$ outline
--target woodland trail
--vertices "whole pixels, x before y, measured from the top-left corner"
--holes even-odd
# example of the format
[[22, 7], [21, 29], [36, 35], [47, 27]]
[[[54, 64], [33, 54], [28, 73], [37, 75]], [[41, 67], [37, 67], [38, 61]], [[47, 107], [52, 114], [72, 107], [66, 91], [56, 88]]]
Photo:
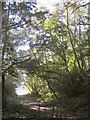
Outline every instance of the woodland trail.
[[44, 117], [46, 119], [44, 120], [50, 119], [54, 120], [54, 119], [58, 118], [56, 119], [63, 120], [90, 120], [87, 118], [80, 118], [80, 117], [78, 118], [74, 116], [69, 116], [67, 117], [63, 116], [65, 115], [61, 116], [60, 108], [59, 108], [55, 106], [54, 105], [56, 104], [52, 104], [49, 102], [37, 102], [35, 97], [27, 96], [20, 96], [21, 98], [21, 103], [18, 105], [16, 106], [15, 104], [13, 111], [14, 109], [13, 113], [12, 110], [10, 113], [10, 109], [3, 114], [3, 120], [6, 120], [8, 118], [12, 120], [13, 118], [16, 119], [18, 118], [25, 119], [31, 120], [29, 119], [38, 120], [43, 120]]
[[43, 115], [46, 117], [52, 117], [54, 110], [52, 106], [51, 106], [49, 102], [39, 102], [35, 101], [35, 98], [31, 97], [27, 98], [25, 98], [21, 100], [21, 104], [23, 104], [25, 106], [29, 107], [30, 109], [36, 111], [34, 112], [38, 112], [38, 117], [41, 117]]
[[34, 97], [28, 97], [30, 98], [26, 98], [21, 101], [22, 104], [30, 108], [30, 110], [35, 110], [33, 111], [37, 113], [37, 118], [56, 118], [54, 119], [58, 118], [59, 119], [60, 117], [60, 120], [65, 120], [63, 119], [68, 120], [90, 120], [87, 118], [82, 118], [78, 117], [80, 118], [74, 116], [72, 117], [70, 116], [66, 117], [62, 115], [61, 114], [60, 107], [56, 107], [55, 104], [54, 104], [50, 102], [37, 102]]

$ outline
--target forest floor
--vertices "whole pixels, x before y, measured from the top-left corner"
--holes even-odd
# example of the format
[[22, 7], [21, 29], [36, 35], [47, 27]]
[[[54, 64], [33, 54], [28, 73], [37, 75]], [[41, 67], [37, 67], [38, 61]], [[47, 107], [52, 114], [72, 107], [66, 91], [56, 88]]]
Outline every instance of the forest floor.
[[[54, 104], [49, 103], [51, 102], [37, 102], [37, 97], [33, 96], [35, 97], [31, 96], [19, 96], [20, 98], [20, 103], [18, 104], [12, 105], [14, 106], [9, 106], [8, 109], [6, 109], [3, 113], [2, 117], [3, 119], [1, 120], [5, 120], [7, 118], [11, 119], [16, 118], [21, 118], [25, 119], [27, 118], [31, 120], [31, 119], [35, 119], [34, 120], [38, 118], [60, 118], [60, 120], [62, 119], [60, 114], [60, 110], [58, 113], [57, 109], [53, 108], [53, 106]], [[74, 116], [73, 119], [72, 118], [73, 117], [68, 117], [70, 118], [66, 118], [68, 119], [66, 120], [89, 120], [85, 118], [85, 119], [80, 118], [78, 119], [74, 118]]]
[[3, 118], [13, 118], [11, 117], [18, 118], [31, 118], [35, 117], [33, 118], [37, 117], [35, 118], [46, 117], [51, 117], [52, 116], [53, 108], [49, 106], [47, 108], [47, 102], [37, 102], [37, 97], [33, 96], [35, 97], [25, 96], [19, 96], [20, 98], [20, 104], [16, 104], [15, 106], [15, 104], [11, 106], [10, 107], [8, 103], [7, 105], [8, 107], [7, 108], [9, 109], [5, 109], [5, 110], [2, 115]]
[[47, 117], [52, 117], [53, 115], [54, 110], [53, 107], [50, 102], [37, 102], [37, 97], [32, 97], [26, 98], [26, 97], [21, 100], [21, 104], [28, 107], [29, 108], [31, 108], [29, 109], [35, 111], [33, 112], [37, 114], [37, 117], [44, 117], [42, 116]]

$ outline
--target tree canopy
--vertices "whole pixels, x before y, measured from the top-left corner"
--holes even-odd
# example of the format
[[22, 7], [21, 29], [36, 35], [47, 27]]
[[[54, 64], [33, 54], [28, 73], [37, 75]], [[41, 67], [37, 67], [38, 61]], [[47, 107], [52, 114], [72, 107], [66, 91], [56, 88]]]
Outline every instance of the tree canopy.
[[[50, 11], [44, 8], [39, 10], [34, 2], [18, 3], [16, 2], [12, 3], [2, 2], [2, 10], [3, 14], [2, 19], [2, 88], [3, 98], [9, 94], [12, 95], [15, 91], [15, 85], [19, 84], [24, 81], [23, 87], [28, 90], [29, 94], [33, 94], [33, 93], [38, 95], [40, 99], [38, 100], [49, 101], [53, 101], [60, 106], [61, 110], [67, 115], [86, 116], [88, 116], [88, 108], [89, 100], [88, 102], [89, 86], [89, 72], [90, 68], [89, 64], [90, 60], [90, 33], [89, 35], [90, 29], [90, 2], [83, 1], [79, 1], [75, 2], [74, 0], [70, 1], [66, 0], [66, 2], [63, 2], [56, 5], [56, 9], [53, 14], [48, 12]], [[23, 78], [26, 74], [25, 79]]]

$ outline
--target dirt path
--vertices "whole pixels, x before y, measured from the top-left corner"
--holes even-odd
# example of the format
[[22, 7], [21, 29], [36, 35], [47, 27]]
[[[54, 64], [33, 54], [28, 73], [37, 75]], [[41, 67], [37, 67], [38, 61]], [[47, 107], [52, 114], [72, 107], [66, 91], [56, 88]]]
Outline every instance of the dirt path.
[[38, 116], [41, 117], [43, 115], [49, 117], [51, 117], [52, 116], [54, 111], [53, 107], [51, 107], [51, 105], [47, 102], [37, 102], [36, 103], [35, 98], [31, 97], [27, 98], [25, 98], [21, 100], [21, 103], [26, 106], [27, 106], [31, 109], [36, 111], [37, 113], [38, 111]]

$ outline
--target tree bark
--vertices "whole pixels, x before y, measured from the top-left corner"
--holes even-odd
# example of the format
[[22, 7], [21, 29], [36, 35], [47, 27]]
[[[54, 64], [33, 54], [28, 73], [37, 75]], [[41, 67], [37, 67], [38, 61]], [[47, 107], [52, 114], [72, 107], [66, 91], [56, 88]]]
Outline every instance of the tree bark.
[[[88, 67], [89, 65], [88, 69], [89, 73], [88, 71], [88, 79], [87, 83], [88, 87], [88, 118], [90, 118], [90, 56], [88, 58]], [[88, 54], [90, 55], [90, 26], [88, 26]], [[90, 4], [88, 4], [88, 16], [90, 16]], [[88, 20], [88, 24], [90, 22], [89, 18]]]
[[2, 111], [5, 107], [5, 76], [3, 72], [2, 75]]

